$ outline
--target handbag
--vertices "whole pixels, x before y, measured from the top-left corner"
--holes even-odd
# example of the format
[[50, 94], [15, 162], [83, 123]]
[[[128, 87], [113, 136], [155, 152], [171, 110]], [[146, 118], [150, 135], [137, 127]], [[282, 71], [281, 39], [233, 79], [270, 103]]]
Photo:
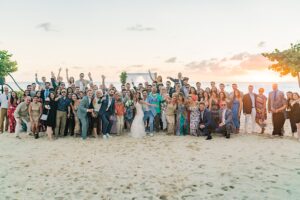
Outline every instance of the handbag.
[[47, 121], [48, 115], [49, 113], [49, 109], [47, 113], [48, 114], [42, 114], [40, 118], [41, 120], [46, 121]]

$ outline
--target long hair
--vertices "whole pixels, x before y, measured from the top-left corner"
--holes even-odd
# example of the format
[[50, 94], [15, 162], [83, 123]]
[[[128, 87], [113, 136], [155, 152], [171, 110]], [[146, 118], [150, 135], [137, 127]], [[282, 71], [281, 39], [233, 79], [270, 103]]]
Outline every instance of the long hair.
[[[18, 98], [17, 93], [13, 91], [12, 92], [10, 96], [10, 104], [12, 105], [14, 102], [15, 100], [17, 103]], [[14, 98], [12, 94], [14, 93], [16, 96], [16, 98]]]

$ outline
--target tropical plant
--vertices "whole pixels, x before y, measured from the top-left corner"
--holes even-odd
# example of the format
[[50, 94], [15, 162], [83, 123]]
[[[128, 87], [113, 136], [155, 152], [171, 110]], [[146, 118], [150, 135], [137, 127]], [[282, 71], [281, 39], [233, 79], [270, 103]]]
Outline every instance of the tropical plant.
[[4, 50], [0, 50], [0, 78], [4, 78], [11, 73], [17, 71], [17, 62], [11, 60], [12, 54], [9, 54], [8, 51]]
[[120, 74], [120, 81], [122, 84], [126, 84], [127, 77], [127, 73], [128, 72], [124, 71]]
[[294, 77], [298, 77], [299, 88], [300, 86], [300, 43], [296, 44], [291, 44], [290, 48], [281, 51], [277, 49], [270, 53], [262, 53], [263, 56], [267, 58], [274, 63], [268, 68], [274, 71], [279, 72], [281, 76], [284, 76], [289, 74], [293, 76]]

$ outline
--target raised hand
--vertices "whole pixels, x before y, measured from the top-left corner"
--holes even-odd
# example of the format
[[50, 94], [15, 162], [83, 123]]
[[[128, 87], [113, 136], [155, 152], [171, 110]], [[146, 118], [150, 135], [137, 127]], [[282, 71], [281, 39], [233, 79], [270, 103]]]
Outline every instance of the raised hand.
[[90, 73], [89, 71], [88, 76], [91, 77], [91, 72]]

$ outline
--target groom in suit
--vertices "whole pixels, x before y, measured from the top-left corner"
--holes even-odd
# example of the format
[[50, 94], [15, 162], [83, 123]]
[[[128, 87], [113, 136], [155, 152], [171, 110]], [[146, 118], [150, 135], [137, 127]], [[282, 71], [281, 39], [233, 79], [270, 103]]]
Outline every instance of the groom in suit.
[[90, 108], [90, 104], [91, 105], [93, 101], [92, 100], [93, 91], [92, 90], [88, 90], [87, 93], [87, 95], [83, 97], [78, 108], [77, 114], [82, 126], [81, 131], [82, 129], [82, 139], [84, 139], [84, 141], [87, 137], [88, 127], [89, 127], [88, 113], [92, 113], [93, 111], [94, 110]]
[[115, 113], [115, 106], [114, 91], [115, 90], [111, 89], [109, 90], [109, 94], [105, 96], [106, 97], [102, 99], [102, 103], [101, 107], [99, 111], [99, 116], [102, 120], [102, 127], [103, 137], [104, 139], [108, 139], [110, 136], [111, 138], [110, 133], [113, 123], [113, 122], [112, 118]]

